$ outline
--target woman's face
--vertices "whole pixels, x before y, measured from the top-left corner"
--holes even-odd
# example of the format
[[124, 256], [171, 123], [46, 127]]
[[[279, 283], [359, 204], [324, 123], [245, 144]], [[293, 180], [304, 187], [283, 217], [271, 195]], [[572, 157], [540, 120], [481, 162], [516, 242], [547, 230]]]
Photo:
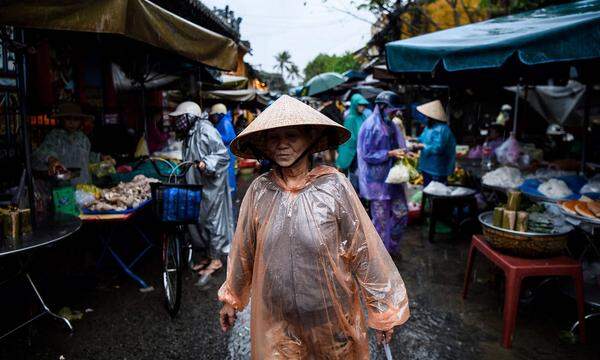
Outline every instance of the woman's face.
[[69, 132], [74, 132], [78, 130], [81, 126], [81, 119], [76, 117], [67, 117], [63, 119], [63, 128]]
[[309, 145], [310, 140], [307, 133], [304, 132], [297, 128], [284, 128], [280, 129], [274, 129], [269, 131], [266, 136], [266, 141], [267, 155], [281, 167], [287, 167], [293, 164]]

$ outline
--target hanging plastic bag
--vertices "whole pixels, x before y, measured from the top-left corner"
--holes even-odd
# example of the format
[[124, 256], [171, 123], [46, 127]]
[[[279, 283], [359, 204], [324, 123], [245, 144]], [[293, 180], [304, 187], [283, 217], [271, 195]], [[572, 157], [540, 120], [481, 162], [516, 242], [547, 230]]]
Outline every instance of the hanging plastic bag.
[[521, 147], [519, 143], [515, 138], [513, 133], [511, 133], [510, 137], [495, 150], [495, 152], [498, 162], [504, 165], [515, 165], [515, 166], [519, 164], [519, 159], [522, 153]]
[[416, 168], [416, 160], [412, 159], [407, 156], [402, 159], [402, 164], [407, 168], [409, 175], [409, 181], [412, 182], [419, 178], [420, 174]]
[[389, 184], [400, 184], [407, 183], [410, 179], [410, 174], [409, 170], [405, 165], [399, 162], [393, 166], [390, 170], [386, 179], [385, 182]]
[[144, 134], [140, 139], [137, 144], [135, 154], [134, 152], [134, 157], [137, 158], [145, 156], [149, 156], [149, 151], [145, 136]]

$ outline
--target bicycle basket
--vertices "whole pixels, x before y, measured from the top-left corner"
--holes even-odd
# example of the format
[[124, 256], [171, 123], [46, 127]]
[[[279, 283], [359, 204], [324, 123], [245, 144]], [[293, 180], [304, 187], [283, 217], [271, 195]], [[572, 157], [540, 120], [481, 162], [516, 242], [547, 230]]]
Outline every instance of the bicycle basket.
[[199, 219], [199, 215], [201, 199], [201, 191], [202, 187], [198, 185], [159, 183], [152, 183], [151, 186], [154, 210], [160, 221], [165, 223], [188, 224], [197, 223]]

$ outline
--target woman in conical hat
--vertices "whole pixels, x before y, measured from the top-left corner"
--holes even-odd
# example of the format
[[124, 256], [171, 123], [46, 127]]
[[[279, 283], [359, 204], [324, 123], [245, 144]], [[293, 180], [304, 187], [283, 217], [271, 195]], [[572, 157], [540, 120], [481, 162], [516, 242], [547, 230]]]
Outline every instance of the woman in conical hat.
[[454, 172], [456, 152], [456, 140], [451, 130], [448, 125], [448, 118], [440, 100], [436, 100], [420, 105], [415, 109], [428, 118], [427, 126], [417, 140], [421, 143], [419, 147], [421, 150], [418, 169], [422, 172], [424, 180], [424, 186], [426, 186], [432, 181], [447, 183], [447, 177]]
[[[347, 178], [333, 168], [325, 166], [311, 167], [310, 154], [339, 146], [350, 137], [347, 130], [310, 107], [288, 96], [283, 96], [257, 117], [231, 144], [232, 153], [243, 158], [268, 158], [275, 164], [274, 169], [256, 179], [249, 188], [242, 203], [236, 232], [229, 257], [227, 278], [219, 291], [219, 298], [224, 304], [220, 314], [222, 327], [225, 332], [234, 324], [236, 312], [245, 308], [252, 293], [251, 325], [252, 359], [307, 358], [368, 359], [367, 325], [376, 330], [381, 341], [390, 341], [394, 327], [405, 322], [409, 316], [407, 293], [400, 275]], [[361, 304], [365, 303], [368, 316], [365, 321]]]
[[74, 184], [83, 183], [91, 182], [91, 176], [89, 170], [89, 164], [103, 160], [108, 161], [114, 161], [110, 156], [98, 154], [91, 151], [91, 144], [89, 138], [81, 131], [83, 121], [88, 120], [92, 121], [94, 116], [83, 113], [80, 105], [75, 103], [60, 103], [53, 117], [59, 121], [60, 127], [52, 130], [47, 134], [42, 143], [33, 153], [33, 165], [36, 170], [47, 170], [50, 175], [54, 175], [62, 172], [68, 172], [68, 168], [75, 168], [80, 170], [80, 176], [71, 180]]

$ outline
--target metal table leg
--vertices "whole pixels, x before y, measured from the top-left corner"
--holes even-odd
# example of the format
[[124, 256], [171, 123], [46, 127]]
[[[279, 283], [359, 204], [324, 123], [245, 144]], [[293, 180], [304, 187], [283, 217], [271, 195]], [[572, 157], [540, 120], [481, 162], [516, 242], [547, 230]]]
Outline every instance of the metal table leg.
[[100, 235], [104, 248], [101, 256], [99, 260], [99, 264], [107, 252], [110, 253], [113, 258], [119, 266], [126, 274], [140, 285], [140, 291], [153, 291], [153, 286], [148, 286], [146, 282], [131, 269], [154, 245], [150, 239], [146, 235], [136, 224], [132, 224], [132, 228], [137, 232], [140, 237], [146, 244], [145, 248], [128, 264], [127, 264], [111, 246], [113, 240], [114, 226], [112, 226], [108, 233], [108, 236], [104, 236]]
[[29, 273], [26, 272], [16, 276], [24, 276], [29, 284], [33, 290], [36, 296], [37, 301], [39, 302], [43, 309], [43, 311], [32, 318], [23, 323], [11, 330], [4, 334], [0, 335], [0, 340], [9, 335], [26, 326], [44, 315], [48, 314], [55, 318], [64, 322], [67, 326], [71, 334], [74, 330], [69, 320], [62, 316], [58, 315], [51, 311], [45, 302], [30, 276]]
[[[600, 317], [600, 313], [591, 313], [593, 314], [589, 314], [584, 317], [585, 321], [598, 317]], [[577, 323], [576, 321], [572, 327], [571, 326], [570, 332], [574, 334], [575, 331], [578, 327], [580, 323], [578, 320]]]
[[428, 201], [429, 203], [430, 211], [429, 220], [428, 239], [430, 243], [433, 243], [434, 241], [436, 229], [436, 224], [437, 220], [436, 219], [435, 209], [434, 202], [435, 204], [435, 199], [436, 198], [427, 196]]

